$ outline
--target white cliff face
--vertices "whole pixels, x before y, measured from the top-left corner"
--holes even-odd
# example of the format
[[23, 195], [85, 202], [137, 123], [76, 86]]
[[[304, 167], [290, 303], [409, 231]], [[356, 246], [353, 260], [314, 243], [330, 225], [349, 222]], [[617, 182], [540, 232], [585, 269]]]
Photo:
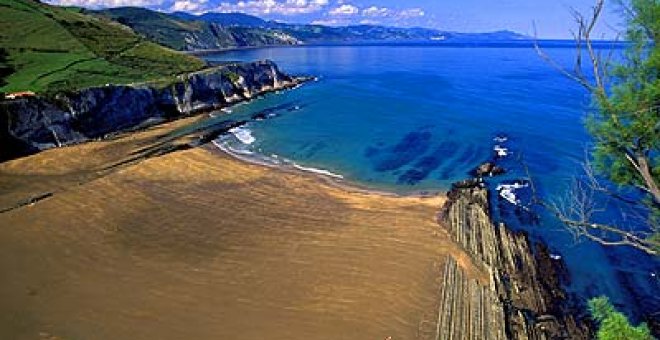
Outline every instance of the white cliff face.
[[90, 88], [71, 93], [59, 94], [55, 99], [35, 98], [20, 99], [0, 103], [0, 144], [13, 146], [0, 151], [0, 161], [41, 150], [103, 137], [108, 134], [128, 129], [148, 121], [160, 121], [223, 108], [240, 101], [248, 100], [265, 92], [293, 87], [306, 79], [292, 77], [280, 72], [272, 61], [259, 61], [254, 63], [234, 64], [212, 68], [181, 76], [166, 88], [159, 88], [146, 84], [131, 86], [118, 85]]

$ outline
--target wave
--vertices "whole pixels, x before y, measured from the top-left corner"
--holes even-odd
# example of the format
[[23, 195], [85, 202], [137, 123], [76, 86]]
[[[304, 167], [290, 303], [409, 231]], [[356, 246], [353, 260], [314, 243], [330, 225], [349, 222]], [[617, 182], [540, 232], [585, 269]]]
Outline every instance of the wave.
[[254, 155], [254, 152], [253, 152], [249, 150], [238, 148], [234, 148], [230, 146], [224, 141], [220, 139], [217, 139], [212, 141], [212, 142], [217, 148], [226, 153], [234, 155], [242, 155], [249, 156]]
[[332, 177], [342, 179], [345, 177], [343, 176], [324, 169], [315, 168], [311, 167], [306, 167], [299, 165], [295, 163], [290, 164], [295, 168], [304, 171], [318, 174]]
[[275, 154], [268, 156], [238, 147], [232, 147], [226, 138], [219, 138], [211, 142], [217, 147], [217, 148], [224, 152], [249, 162], [265, 165], [280, 166], [294, 168], [298, 170], [335, 178], [340, 179], [344, 179], [344, 176], [337, 174], [325, 169], [302, 166], [288, 159], [279, 156]]
[[511, 184], [501, 184], [496, 187], [496, 189], [499, 193], [499, 195], [510, 203], [514, 205], [520, 205], [521, 201], [517, 197], [515, 193], [516, 190], [528, 187], [530, 183], [519, 183], [518, 182]]
[[508, 148], [503, 147], [499, 145], [496, 145], [493, 149], [496, 153], [498, 157], [506, 157], [508, 154]]
[[251, 130], [243, 126], [242, 127], [238, 127], [230, 129], [229, 132], [235, 136], [240, 142], [246, 145], [250, 145], [254, 143], [256, 140], [252, 134]]

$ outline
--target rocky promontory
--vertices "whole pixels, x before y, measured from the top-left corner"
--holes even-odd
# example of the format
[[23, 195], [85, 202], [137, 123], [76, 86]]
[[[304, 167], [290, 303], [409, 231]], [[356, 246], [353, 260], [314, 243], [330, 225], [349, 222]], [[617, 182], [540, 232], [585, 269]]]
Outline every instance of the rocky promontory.
[[552, 257], [544, 245], [538, 244], [534, 247], [525, 233], [512, 231], [502, 224], [496, 226], [491, 221], [488, 209], [488, 191], [481, 180], [475, 179], [455, 184], [440, 215], [440, 223], [457, 243], [461, 245], [471, 256], [473, 261], [488, 274], [489, 282], [481, 282], [467, 277], [455, 260], [447, 261], [442, 280], [441, 301], [437, 332], [438, 339], [446, 340], [453, 339], [590, 339], [592, 334], [588, 322], [579, 317], [579, 311], [572, 309], [570, 299], [562, 287], [563, 263], [556, 257]]
[[106, 135], [197, 113], [220, 109], [271, 91], [294, 87], [310, 78], [295, 77], [282, 73], [274, 62], [267, 60], [249, 63], [238, 63], [219, 66], [153, 83], [122, 85], [109, 84], [67, 93], [60, 93], [52, 97], [29, 97], [0, 102], [0, 161], [27, 155], [46, 149], [102, 138]]

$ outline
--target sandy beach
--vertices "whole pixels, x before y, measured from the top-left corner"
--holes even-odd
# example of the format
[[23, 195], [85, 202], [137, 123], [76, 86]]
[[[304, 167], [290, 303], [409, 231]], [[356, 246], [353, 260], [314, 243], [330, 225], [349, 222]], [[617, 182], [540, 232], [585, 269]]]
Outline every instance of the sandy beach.
[[[226, 155], [211, 144], [154, 157], [135, 157], [148, 147], [163, 144], [163, 137], [174, 129], [195, 122], [198, 118], [189, 118], [109, 140], [51, 150], [0, 164], [0, 210], [7, 210], [0, 214], [0, 270], [4, 278], [0, 290], [0, 338], [12, 339], [360, 339], [433, 339], [438, 315], [438, 297], [445, 260], [452, 256], [469, 276], [484, 280], [484, 274], [438, 224], [436, 216], [446, 197], [401, 197], [370, 192], [312, 174], [252, 164]], [[166, 141], [174, 145], [194, 137], [183, 137]], [[53, 195], [35, 202], [28, 200], [46, 193]]]

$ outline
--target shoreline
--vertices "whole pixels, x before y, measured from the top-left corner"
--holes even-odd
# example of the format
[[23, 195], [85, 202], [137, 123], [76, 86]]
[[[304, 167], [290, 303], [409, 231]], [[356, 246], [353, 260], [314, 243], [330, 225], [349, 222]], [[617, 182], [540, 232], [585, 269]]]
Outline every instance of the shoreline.
[[[293, 168], [286, 169], [253, 164], [226, 154], [211, 144], [147, 158], [113, 168], [107, 173], [98, 173], [139, 150], [163, 142], [162, 136], [197, 119], [193, 117], [108, 140], [49, 150], [0, 164], [0, 180], [23, 191], [64, 186], [50, 197], [0, 215], [0, 259], [0, 269], [13, 278], [0, 288], [0, 296], [6, 297], [2, 314], [28, 313], [36, 318], [6, 320], [0, 334], [7, 338], [21, 338], [17, 333], [26, 328], [61, 337], [77, 332], [81, 337], [151, 339], [206, 338], [252, 339], [259, 338], [314, 339], [319, 332], [333, 338], [415, 338], [421, 324], [428, 335], [437, 310], [437, 275], [448, 257], [454, 257], [470, 276], [484, 281], [482, 270], [438, 227], [435, 217], [445, 197], [403, 197], [355, 188], [328, 177]], [[188, 135], [176, 144], [197, 138]], [[92, 172], [94, 178], [79, 177]]]
[[[140, 285], [162, 285], [156, 279], [163, 270], [170, 271], [173, 262], [194, 263], [177, 269], [185, 278], [211, 272], [214, 280], [188, 287], [186, 281], [176, 280], [176, 286], [192, 295], [193, 301], [206, 301], [200, 313], [227, 312], [252, 315], [252, 322], [259, 322], [263, 308], [259, 302], [246, 304], [221, 297], [244, 293], [241, 287], [248, 287], [247, 296], [264, 287], [251, 285], [260, 281], [272, 290], [279, 285], [292, 286], [311, 279], [307, 294], [317, 294], [318, 277], [323, 277], [330, 292], [321, 295], [326, 303], [342, 305], [337, 320], [314, 314], [314, 321], [296, 324], [302, 339], [305, 327], [341, 329], [347, 312], [362, 315], [369, 312], [346, 303], [344, 295], [337, 288], [347, 284], [343, 278], [365, 270], [374, 272], [354, 282], [371, 305], [389, 295], [395, 310], [369, 317], [387, 324], [402, 316], [417, 322], [422, 309], [431, 333], [486, 334], [488, 317], [498, 319], [497, 334], [504, 334], [509, 319], [501, 315], [507, 311], [505, 301], [497, 299], [507, 278], [515, 278], [522, 288], [537, 283], [540, 276], [527, 275], [528, 270], [541, 271], [531, 257], [531, 244], [520, 234], [498, 231], [487, 215], [487, 192], [483, 189], [459, 194], [464, 197], [456, 201], [456, 195], [402, 195], [365, 188], [345, 180], [293, 167], [262, 162], [223, 150], [211, 142], [199, 147], [145, 157], [83, 182], [74, 176], [71, 185], [47, 198], [0, 215], [0, 223], [13, 227], [0, 232], [0, 241], [5, 241], [5, 258], [11, 258], [12, 244], [27, 242], [23, 247], [58, 262], [50, 267], [57, 272], [80, 269], [79, 277], [91, 275], [87, 265], [70, 268], [67, 259], [104, 258]], [[161, 145], [163, 136], [200, 118], [192, 117], [109, 140], [56, 149], [0, 164], [0, 175], [10, 182], [12, 172], [24, 174], [30, 183], [85, 166], [92, 160], [92, 169], [107, 164], [121, 164], [124, 157], [151, 145]], [[158, 314], [176, 320], [187, 318], [161, 294], [144, 295], [131, 284], [123, 285], [92, 269], [90, 292], [97, 292], [98, 281], [120, 286], [128, 300], [113, 294], [79, 300], [104, 306], [119, 299], [121, 309], [138, 310], [145, 307], [132, 301], [148, 298], [169, 312]], [[227, 242], [242, 249], [232, 261], [244, 261], [257, 277], [244, 276], [245, 267], [233, 273], [223, 261], [191, 260], [225, 247]], [[522, 271], [501, 266], [510, 262], [497, 260], [511, 245], [531, 267]], [[131, 252], [151, 269], [146, 272], [131, 270], [135, 258], [126, 265], [117, 264], [117, 253]], [[442, 316], [480, 307], [486, 308], [473, 315], [490, 315], [474, 324], [463, 317], [449, 320]], [[98, 317], [111, 322], [111, 338], [122, 338], [121, 325], [143, 321], [112, 318], [101, 312]], [[406, 307], [420, 310], [408, 316], [399, 306], [410, 304], [408, 293], [423, 283], [426, 288], [417, 291], [415, 299], [425, 299], [425, 306]], [[76, 245], [75, 257], [51, 255], [64, 246], [71, 247], [72, 238], [93, 238]], [[396, 338], [406, 338], [407, 326], [386, 334], [367, 326], [369, 335], [355, 338], [373, 338], [399, 334]], [[14, 297], [7, 306], [26, 305], [21, 294], [10, 293], [29, 281], [16, 287], [14, 282], [0, 291]], [[272, 302], [274, 320], [291, 298], [287, 290], [277, 290], [284, 295]], [[512, 294], [513, 301], [531, 308], [543, 297]], [[154, 264], [150, 249], [155, 243], [158, 257], [168, 258], [166, 269]], [[236, 339], [241, 321], [230, 321], [232, 328], [216, 331]], [[58, 319], [39, 305], [33, 310], [47, 320]], [[328, 278], [317, 264], [336, 261]], [[174, 146], [196, 139], [195, 135], [185, 135], [170, 143]], [[468, 291], [483, 297], [483, 303], [471, 306]], [[19, 268], [40, 268], [23, 255], [12, 257], [27, 262]], [[32, 275], [41, 281], [49, 271], [35, 269]], [[356, 269], [349, 265], [356, 255], [362, 260]], [[40, 249], [32, 248], [35, 236], [48, 238], [38, 242]], [[416, 267], [416, 275], [402, 275], [411, 265]], [[173, 300], [188, 304], [187, 294], [181, 297], [174, 295]], [[391, 292], [374, 294], [373, 285], [380, 287]], [[46, 294], [47, 302], [58, 301], [57, 295]], [[300, 321], [309, 311], [286, 320]], [[214, 264], [197, 272], [198, 263]], [[237, 286], [232, 282], [242, 277], [248, 280]], [[526, 326], [517, 332], [538, 332]], [[384, 269], [388, 274], [374, 282]], [[230, 282], [217, 285], [218, 277]], [[462, 286], [471, 287], [464, 292], [455, 289]], [[256, 246], [259, 256], [250, 255]], [[117, 157], [105, 160], [108, 153]], [[61, 164], [66, 158], [73, 164]], [[555, 326], [544, 319], [544, 325]], [[290, 256], [300, 256], [292, 262]], [[76, 317], [62, 314], [67, 319]]]
[[223, 48], [213, 49], [198, 50], [194, 50], [180, 51], [183, 53], [196, 56], [202, 56], [210, 54], [229, 52], [236, 51], [241, 51], [258, 49], [265, 48], [283, 48], [298, 47], [302, 47], [315, 46], [311, 44], [292, 44], [290, 45], [271, 45], [249, 46], [240, 46]]
[[[296, 164], [284, 163], [277, 164], [235, 152], [213, 141], [207, 145], [202, 147], [222, 157], [229, 157], [244, 163], [263, 167], [279, 171], [313, 177], [321, 182], [349, 192], [363, 194], [394, 198], [437, 198], [439, 197], [446, 198], [446, 190], [439, 189], [434, 191], [428, 191], [412, 192], [403, 194], [390, 191], [372, 188], [364, 184], [346, 179], [343, 175], [339, 174], [335, 176], [342, 176], [341, 178], [315, 171], [307, 170], [302, 166]], [[327, 170], [320, 169], [322, 172]]]
[[[0, 116], [0, 140], [11, 147], [0, 150], [0, 161], [37, 153], [43, 150], [88, 141], [164, 120], [175, 119], [232, 106], [237, 103], [248, 101], [265, 94], [298, 87], [317, 78], [306, 76], [293, 76], [281, 72], [274, 62], [267, 60], [245, 63], [232, 63], [189, 73], [174, 80], [171, 86], [163, 88], [153, 85], [134, 86], [116, 85], [89, 88], [59, 95], [57, 100], [39, 96], [0, 101], [0, 109], [6, 113]], [[229, 75], [233, 74], [237, 77], [235, 83]]]

